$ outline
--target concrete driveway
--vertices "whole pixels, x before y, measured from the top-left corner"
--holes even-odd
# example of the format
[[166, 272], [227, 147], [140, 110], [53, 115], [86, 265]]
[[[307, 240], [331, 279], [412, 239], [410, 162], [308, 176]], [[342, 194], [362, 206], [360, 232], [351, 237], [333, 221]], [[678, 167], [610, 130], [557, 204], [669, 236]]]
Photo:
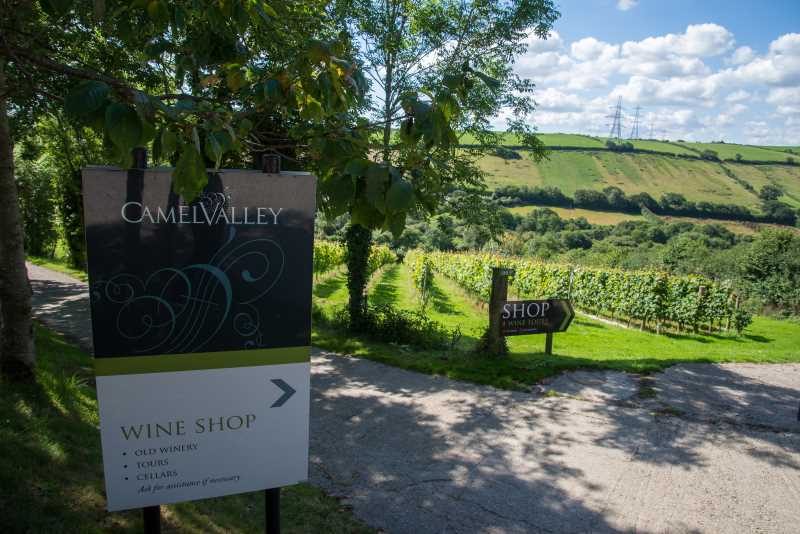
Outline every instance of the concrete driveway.
[[[751, 532], [800, 533], [800, 365], [704, 364], [679, 365], [649, 378], [613, 372], [579, 372], [562, 375], [528, 392], [511, 392], [405, 371], [365, 360], [316, 351], [312, 359], [311, 482], [340, 497], [367, 523], [391, 533], [450, 533], [697, 532], [732, 533]], [[31, 265], [37, 317], [87, 347], [90, 342], [86, 285], [63, 275]]]

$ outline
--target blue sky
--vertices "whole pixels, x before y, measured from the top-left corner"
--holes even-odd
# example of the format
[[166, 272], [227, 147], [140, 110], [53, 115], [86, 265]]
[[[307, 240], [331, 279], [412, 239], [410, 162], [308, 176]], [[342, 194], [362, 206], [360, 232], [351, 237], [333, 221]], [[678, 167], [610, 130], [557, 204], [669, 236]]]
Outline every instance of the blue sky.
[[629, 130], [634, 109], [641, 105], [642, 123], [640, 131], [646, 138], [652, 124], [655, 137], [704, 141], [722, 139], [729, 142], [800, 145], [800, 0], [725, 1], [717, 0], [561, 0], [558, 5], [562, 15], [555, 25], [553, 34], [545, 42], [531, 37], [528, 52], [517, 60], [516, 71], [538, 84], [535, 96], [539, 107], [533, 121], [542, 132], [573, 132], [606, 135], [610, 125], [609, 108], [621, 96], [628, 115], [623, 127]]

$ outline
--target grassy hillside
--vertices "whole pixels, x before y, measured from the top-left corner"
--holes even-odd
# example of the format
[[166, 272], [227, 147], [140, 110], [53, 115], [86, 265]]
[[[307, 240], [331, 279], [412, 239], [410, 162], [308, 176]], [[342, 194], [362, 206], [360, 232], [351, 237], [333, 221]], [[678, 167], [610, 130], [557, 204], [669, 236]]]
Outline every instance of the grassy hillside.
[[[800, 208], [800, 167], [761, 165], [727, 164], [647, 154], [627, 154], [587, 151], [554, 151], [546, 161], [537, 164], [524, 157], [518, 160], [507, 160], [492, 156], [485, 157], [479, 164], [487, 174], [490, 187], [505, 185], [555, 186], [571, 197], [577, 189], [602, 189], [608, 186], [617, 186], [628, 194], [646, 192], [656, 198], [667, 192], [681, 192], [688, 200], [736, 204], [756, 209], [761, 204], [756, 192], [767, 183], [774, 183], [787, 192], [781, 200]], [[746, 189], [739, 181], [751, 184], [753, 190]]]
[[712, 150], [716, 152], [721, 159], [736, 159], [736, 155], [740, 154], [743, 159], [757, 161], [768, 161], [785, 162], [788, 154], [784, 152], [763, 147], [724, 143], [693, 143], [681, 142], [680, 144], [688, 148], [700, 151], [707, 150]]

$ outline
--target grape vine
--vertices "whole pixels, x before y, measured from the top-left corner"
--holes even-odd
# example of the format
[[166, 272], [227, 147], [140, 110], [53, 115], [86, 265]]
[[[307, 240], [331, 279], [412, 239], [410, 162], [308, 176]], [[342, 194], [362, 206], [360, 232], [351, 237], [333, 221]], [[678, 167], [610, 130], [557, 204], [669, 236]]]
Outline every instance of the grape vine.
[[451, 279], [468, 292], [484, 302], [489, 300], [491, 288], [492, 267], [513, 268], [517, 272], [510, 286], [521, 296], [529, 298], [570, 298], [574, 306], [594, 314], [630, 323], [636, 320], [642, 328], [652, 327], [659, 333], [664, 327], [678, 330], [719, 329], [733, 321], [733, 326], [750, 323], [741, 319], [741, 315], [748, 313], [736, 308], [729, 283], [713, 281], [700, 276], [673, 276], [657, 271], [630, 271], [570, 266], [542, 263], [523, 258], [501, 256], [484, 253], [457, 253], [431, 252], [426, 255], [436, 272]]

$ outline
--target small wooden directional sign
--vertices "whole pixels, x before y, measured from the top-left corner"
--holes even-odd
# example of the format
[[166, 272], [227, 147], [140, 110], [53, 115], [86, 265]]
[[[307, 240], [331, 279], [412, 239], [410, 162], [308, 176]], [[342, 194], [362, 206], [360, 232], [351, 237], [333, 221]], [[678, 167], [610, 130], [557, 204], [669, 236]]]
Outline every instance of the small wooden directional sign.
[[545, 300], [505, 301], [501, 309], [500, 324], [500, 332], [502, 336], [563, 332], [567, 330], [574, 316], [574, 311], [569, 301], [565, 299], [549, 299]]

